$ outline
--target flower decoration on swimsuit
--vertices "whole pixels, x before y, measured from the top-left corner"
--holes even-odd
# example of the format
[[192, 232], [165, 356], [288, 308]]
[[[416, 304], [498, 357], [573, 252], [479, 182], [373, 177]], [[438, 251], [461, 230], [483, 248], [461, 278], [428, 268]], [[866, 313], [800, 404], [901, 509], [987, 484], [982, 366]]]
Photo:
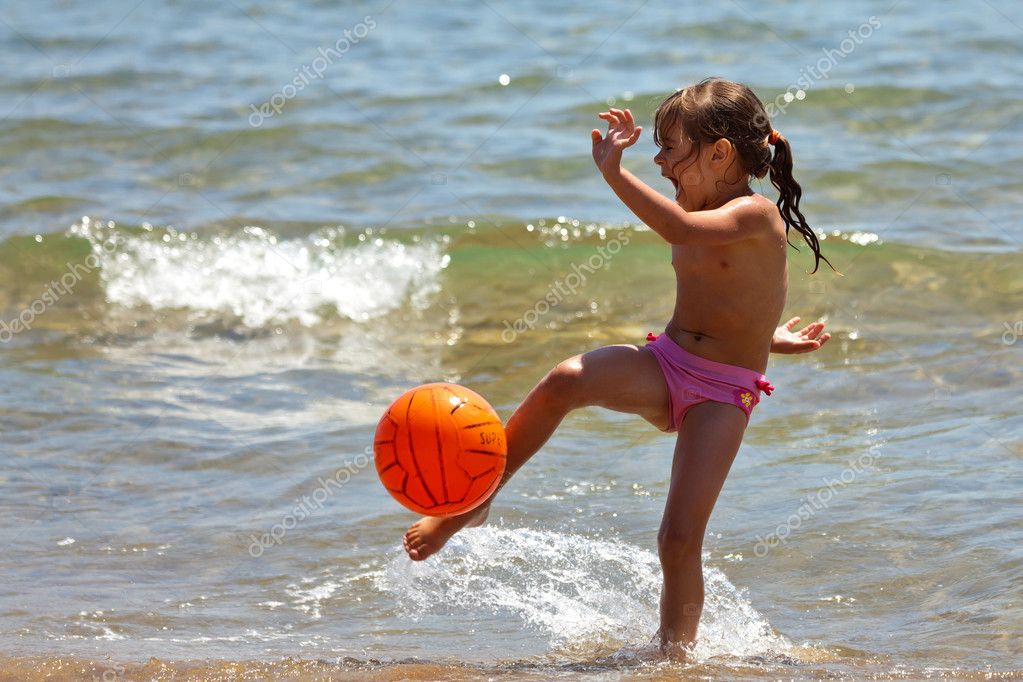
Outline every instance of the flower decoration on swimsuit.
[[753, 397], [751, 393], [747, 391], [748, 392], [744, 392], [739, 396], [744, 405], [750, 410], [752, 406]]

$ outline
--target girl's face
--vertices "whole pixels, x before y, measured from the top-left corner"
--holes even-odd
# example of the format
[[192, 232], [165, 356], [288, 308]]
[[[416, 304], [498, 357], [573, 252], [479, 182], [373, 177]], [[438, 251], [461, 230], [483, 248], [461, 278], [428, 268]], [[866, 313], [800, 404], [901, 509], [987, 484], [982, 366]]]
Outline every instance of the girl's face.
[[653, 160], [660, 167], [662, 175], [671, 181], [675, 189], [675, 200], [685, 211], [696, 211], [719, 205], [723, 191], [721, 187], [735, 185], [738, 190], [745, 184], [744, 177], [734, 166], [736, 161], [734, 147], [726, 140], [702, 144], [696, 152], [697, 145], [683, 134], [680, 125], [676, 123], [668, 130], [666, 135], [660, 136], [662, 147]]
[[707, 176], [703, 157], [708, 145], [704, 145], [699, 154], [694, 154], [695, 143], [683, 136], [680, 125], [675, 124], [661, 140], [662, 146], [653, 161], [660, 167], [662, 175], [671, 181], [675, 189], [675, 199], [685, 210], [697, 210], [705, 198], [703, 190], [704, 180]]

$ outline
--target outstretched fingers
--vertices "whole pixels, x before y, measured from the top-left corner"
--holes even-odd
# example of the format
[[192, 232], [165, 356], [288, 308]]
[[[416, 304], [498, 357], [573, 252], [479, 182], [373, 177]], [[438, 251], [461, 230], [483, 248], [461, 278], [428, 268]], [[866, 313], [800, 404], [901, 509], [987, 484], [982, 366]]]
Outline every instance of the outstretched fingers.
[[[599, 113], [598, 117], [608, 122], [607, 138], [627, 147], [633, 145], [639, 138], [642, 132], [642, 127], [635, 126], [634, 118], [630, 110], [621, 110], [613, 108], [608, 111]], [[594, 143], [599, 142], [598, 138], [591, 133]]]
[[621, 119], [615, 114], [611, 112], [603, 112], [597, 116], [607, 121], [607, 131], [609, 138], [612, 133], [617, 131], [624, 126], [623, 120]]
[[820, 335], [824, 328], [824, 324], [820, 322], [814, 322], [801, 330], [800, 335], [810, 339], [815, 339]]
[[819, 333], [823, 326], [815, 322], [805, 327], [798, 332], [799, 336], [806, 339], [814, 339]]
[[[774, 352], [795, 354], [813, 351], [818, 349], [831, 338], [831, 333], [824, 332], [825, 323], [821, 321], [815, 321], [796, 331], [794, 329], [802, 318], [795, 316], [783, 324], [779, 329], [780, 336], [775, 337], [775, 346], [772, 346]], [[780, 329], [784, 329], [786, 333], [781, 333]]]
[[635, 127], [635, 119], [629, 109], [622, 110], [614, 108], [608, 110], [610, 111], [602, 112], [597, 116], [607, 121], [611, 124], [623, 126], [629, 130]]

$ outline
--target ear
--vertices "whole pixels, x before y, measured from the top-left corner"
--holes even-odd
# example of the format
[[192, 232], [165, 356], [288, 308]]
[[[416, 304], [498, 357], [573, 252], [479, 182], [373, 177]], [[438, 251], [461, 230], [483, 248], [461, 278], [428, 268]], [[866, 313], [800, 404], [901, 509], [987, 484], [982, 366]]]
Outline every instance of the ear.
[[724, 138], [720, 138], [712, 146], [710, 154], [710, 161], [712, 166], [719, 166], [726, 165], [731, 158], [734, 152], [734, 147], [730, 141]]

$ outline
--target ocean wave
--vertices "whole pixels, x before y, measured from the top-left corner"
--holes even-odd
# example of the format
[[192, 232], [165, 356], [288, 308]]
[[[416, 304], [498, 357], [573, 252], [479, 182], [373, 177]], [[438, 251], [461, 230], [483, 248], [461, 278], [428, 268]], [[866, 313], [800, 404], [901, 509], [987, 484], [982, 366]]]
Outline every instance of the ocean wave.
[[68, 235], [88, 239], [107, 302], [127, 308], [182, 309], [209, 315], [229, 315], [252, 329], [293, 320], [310, 327], [333, 315], [360, 322], [378, 317], [403, 305], [424, 306], [439, 289], [439, 275], [451, 259], [443, 252], [445, 239], [415, 239], [409, 243], [375, 236], [370, 230], [349, 240], [341, 228], [325, 228], [303, 238], [283, 239], [261, 226], [248, 226], [235, 233], [215, 237], [146, 225], [139, 231], [123, 230], [111, 222], [98, 222], [86, 217], [71, 227]]

